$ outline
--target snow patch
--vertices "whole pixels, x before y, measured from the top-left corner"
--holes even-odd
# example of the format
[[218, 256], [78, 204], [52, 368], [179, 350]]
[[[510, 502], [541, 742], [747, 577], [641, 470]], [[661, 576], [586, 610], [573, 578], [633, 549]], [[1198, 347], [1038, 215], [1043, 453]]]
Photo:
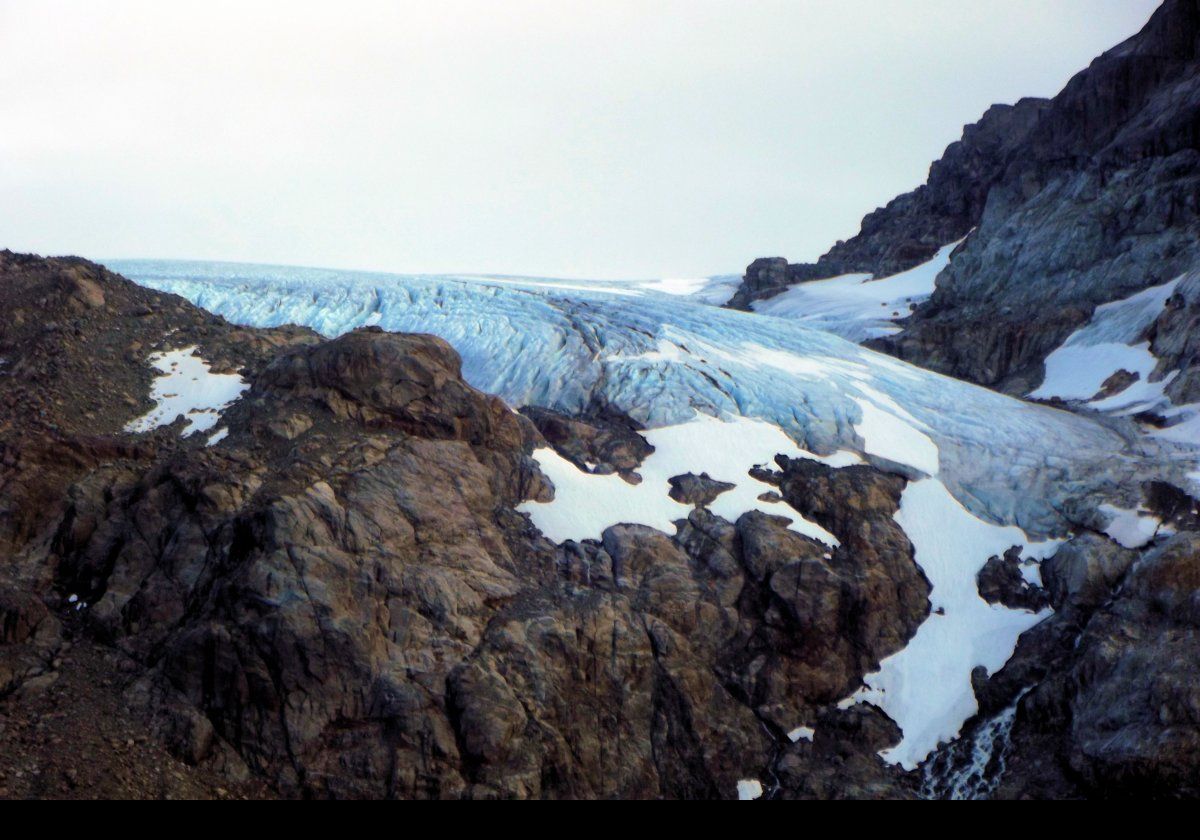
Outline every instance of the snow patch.
[[1045, 359], [1046, 374], [1042, 384], [1028, 395], [1032, 398], [1041, 399], [1060, 398], [1066, 400], [1090, 400], [1099, 392], [1105, 381], [1120, 370], [1125, 370], [1139, 375], [1139, 381], [1145, 381], [1158, 362], [1149, 351], [1149, 342], [1132, 346], [1113, 342], [1089, 345], [1071, 343], [1077, 332]]
[[898, 463], [908, 465], [930, 476], [937, 475], [939, 468], [939, 450], [931, 439], [900, 414], [882, 409], [869, 400], [855, 397], [854, 401], [860, 408], [861, 420], [853, 425], [863, 439], [865, 452]]
[[1098, 510], [1110, 519], [1105, 527], [1105, 533], [1125, 548], [1140, 548], [1152, 541], [1162, 528], [1162, 521], [1158, 517], [1139, 509], [1130, 509], [1120, 508], [1110, 504], [1101, 504]]
[[799, 320], [807, 325], [859, 342], [902, 331], [895, 321], [910, 315], [910, 307], [926, 300], [934, 292], [936, 276], [950, 263], [950, 255], [962, 240], [943, 246], [928, 262], [907, 271], [877, 280], [871, 274], [851, 274], [795, 284], [782, 293], [769, 299], [751, 302], [751, 307], [756, 313]]
[[1149, 342], [1140, 341], [1146, 330], [1161, 312], [1182, 278], [1177, 278], [1164, 284], [1146, 289], [1129, 297], [1098, 306], [1086, 325], [1073, 332], [1045, 361], [1045, 377], [1042, 384], [1027, 396], [1037, 399], [1092, 400], [1109, 377], [1121, 370], [1138, 374], [1138, 382], [1120, 393], [1092, 402], [1091, 407], [1107, 411], [1123, 409], [1135, 404], [1160, 402], [1164, 398], [1162, 392], [1169, 380], [1151, 384], [1148, 379], [1158, 363], [1150, 350]]
[[815, 736], [815, 729], [807, 726], [798, 726], [786, 734], [791, 742], [795, 743], [801, 740], [812, 742]]
[[880, 753], [885, 760], [911, 770], [921, 763], [940, 743], [954, 739], [978, 707], [971, 683], [971, 671], [982, 664], [990, 676], [1010, 659], [1019, 635], [1042, 620], [1050, 612], [1034, 613], [986, 603], [978, 594], [976, 576], [988, 559], [1015, 545], [1025, 545], [1025, 556], [1041, 560], [1053, 554], [1061, 540], [1032, 543], [1019, 527], [992, 525], [970, 514], [937, 479], [926, 479], [908, 484], [895, 518], [914, 545], [916, 561], [932, 585], [931, 613], [905, 648], [882, 661], [880, 670], [866, 676], [864, 687], [842, 703], [868, 702], [878, 707], [900, 726], [904, 736], [899, 744]]
[[647, 431], [643, 436], [655, 449], [638, 469], [643, 481], [633, 486], [616, 474], [598, 475], [582, 471], [548, 447], [534, 451], [534, 458], [555, 487], [555, 499], [547, 503], [528, 501], [517, 507], [552, 541], [599, 539], [606, 528], [621, 523], [646, 525], [668, 533], [675, 533], [674, 522], [686, 518], [693, 507], [670, 498], [669, 478], [689, 472], [734, 484], [734, 488], [719, 495], [708, 507], [711, 512], [732, 522], [751, 509], [791, 519], [790, 529], [831, 546], [839, 545], [837, 539], [822, 527], [806, 519], [783, 502], [764, 502], [758, 497], [776, 489], [748, 475], [754, 466], [772, 464], [776, 454], [843, 464], [849, 459], [842, 453], [824, 459], [799, 448], [777, 425], [742, 417], [722, 419], [699, 413], [691, 422]]
[[760, 781], [756, 779], [745, 779], [737, 781], [737, 791], [739, 800], [755, 800], [760, 798], [763, 794], [763, 788]]
[[250, 385], [237, 374], [213, 374], [207, 362], [195, 354], [195, 345], [184, 348], [152, 354], [149, 363], [161, 374], [153, 380], [150, 397], [157, 403], [154, 409], [126, 425], [125, 432], [140, 433], [172, 423], [180, 414], [188, 420], [181, 436], [186, 437], [194, 433], [207, 431], [216, 425], [223, 410], [239, 398]]

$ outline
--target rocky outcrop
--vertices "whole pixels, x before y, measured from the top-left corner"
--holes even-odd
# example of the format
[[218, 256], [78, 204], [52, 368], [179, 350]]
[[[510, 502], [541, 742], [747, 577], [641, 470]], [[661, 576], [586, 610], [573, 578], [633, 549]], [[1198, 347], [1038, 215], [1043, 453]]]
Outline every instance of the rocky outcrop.
[[599, 474], [617, 473], [633, 484], [641, 481], [636, 469], [652, 451], [653, 447], [637, 432], [640, 427], [632, 419], [610, 407], [590, 409], [580, 417], [571, 417], [550, 409], [534, 406], [526, 406], [520, 410], [534, 425], [547, 443], [561, 456], [582, 470]]
[[[903, 648], [930, 613], [929, 585], [896, 518], [907, 478], [866, 464], [841, 468], [784, 456], [752, 472], [785, 504], [837, 537], [833, 548], [790, 529], [787, 518], [751, 511], [730, 523], [708, 508], [727, 486], [704, 475], [673, 476], [671, 493], [693, 507], [670, 534], [638, 525], [613, 525], [597, 540], [552, 544], [516, 508], [524, 499], [550, 500], [554, 491], [530, 454], [547, 443], [588, 470], [618, 472], [633, 482], [649, 448], [631, 420], [600, 409], [576, 417], [511, 408], [463, 381], [459, 356], [440, 338], [362, 329], [327, 342], [300, 330], [248, 331], [125, 283], [89, 264], [8, 257], [5, 292], [20, 307], [23, 289], [36, 289], [51, 318], [79, 315], [55, 353], [40, 333], [0, 333], [24, 377], [0, 385], [26, 397], [0, 431], [3, 462], [0, 508], [11, 524], [0, 566], [0, 721], [18, 721], [19, 749], [0, 746], [0, 770], [31, 755], [51, 770], [18, 790], [71, 792], [59, 727], [38, 728], [42, 711], [112, 735], [80, 741], [120, 777], [114, 792], [396, 798], [731, 798], [751, 778], [772, 798], [910, 797], [919, 794], [918, 777], [883, 763], [877, 753], [898, 741], [896, 724], [871, 706], [838, 707], [885, 658]], [[1141, 557], [1095, 532], [1074, 537], [1043, 569], [1044, 591], [1027, 585], [1015, 551], [985, 567], [979, 591], [1009, 605], [1037, 610], [1050, 598], [1056, 614], [1023, 636], [1011, 663], [995, 675], [975, 674], [981, 721], [1018, 703], [1002, 796], [1042, 791], [1103, 796], [1122, 789], [1191, 791], [1191, 565], [1200, 517], [1195, 499], [1160, 481], [1144, 487], [1145, 505], [1180, 534]], [[247, 378], [250, 388], [220, 416], [224, 438], [181, 437], [179, 421], [135, 437], [119, 430], [142, 410], [148, 370], [105, 384], [110, 360], [97, 360], [94, 330], [114, 347], [141, 340], [143, 352], [192, 342]], [[84, 265], [95, 290], [60, 280], [62, 266]], [[143, 304], [166, 319], [161, 337], [132, 308]], [[170, 773], [135, 772], [140, 755]], [[89, 388], [61, 387], [63, 370]], [[75, 416], [93, 407], [94, 427]], [[68, 290], [50, 297], [43, 282]]]
[[[1036, 637], [1023, 640], [1015, 658], [1000, 674], [1001, 680], [1012, 670], [1037, 675], [1039, 681], [1020, 699], [1006, 758], [1007, 767], [995, 795], [1007, 798], [1089, 796], [1136, 798], [1196, 797], [1197, 793], [1200, 687], [1194, 668], [1200, 643], [1195, 602], [1200, 579], [1200, 539], [1195, 532], [1180, 534], [1147, 551], [1134, 566], [1129, 550], [1102, 546], [1091, 537], [1055, 572], [1050, 586], [1062, 611]], [[1097, 603], [1095, 593], [1125, 565], [1128, 570], [1103, 603]], [[1086, 565], [1077, 558], [1083, 552], [1097, 557]], [[1035, 672], [1027, 663], [1041, 662]]]
[[977, 586], [980, 597], [990, 603], [1001, 604], [1011, 609], [1021, 609], [1033, 612], [1039, 612], [1049, 606], [1050, 597], [1043, 588], [1031, 585], [1022, 573], [1020, 553], [1022, 547], [1014, 546], [1002, 556], [991, 556], [977, 575]]
[[669, 496], [677, 501], [687, 504], [692, 504], [698, 507], [705, 507], [712, 503], [720, 494], [732, 489], [737, 485], [731, 483], [714, 480], [706, 473], [702, 473], [698, 476], [692, 473], [682, 475], [671, 477], [669, 481], [671, 488]]

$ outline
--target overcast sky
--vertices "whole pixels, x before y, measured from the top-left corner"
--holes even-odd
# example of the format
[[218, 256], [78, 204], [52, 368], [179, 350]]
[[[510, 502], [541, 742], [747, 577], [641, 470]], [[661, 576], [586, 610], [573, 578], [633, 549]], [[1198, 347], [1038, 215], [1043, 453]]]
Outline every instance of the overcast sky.
[[1157, 0], [751, 0], [663, 2], [659, 0], [440, 0], [318, 3], [0, 0], [0, 248], [93, 257], [180, 257], [419, 272], [494, 272], [583, 277], [676, 277], [738, 272], [756, 255], [811, 259], [856, 230], [863, 214], [923, 181], [930, 162], [992, 103], [1054, 93], [1093, 57], [1141, 28]]

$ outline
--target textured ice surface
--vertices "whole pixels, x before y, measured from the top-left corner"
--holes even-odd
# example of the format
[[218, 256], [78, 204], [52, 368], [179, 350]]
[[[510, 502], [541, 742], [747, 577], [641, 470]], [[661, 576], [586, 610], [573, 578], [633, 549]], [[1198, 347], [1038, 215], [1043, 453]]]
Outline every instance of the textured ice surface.
[[824, 455], [845, 449], [869, 454], [885, 433], [904, 435], [917, 447], [903, 463], [922, 473], [936, 472], [954, 495], [975, 513], [1042, 533], [1062, 527], [1055, 506], [1101, 471], [1111, 474], [1134, 468], [1121, 437], [1100, 424], [1073, 414], [1022, 402], [902, 363], [798, 322], [717, 308], [632, 283], [412, 276], [208, 263], [134, 261], [113, 263], [115, 269], [145, 285], [181, 295], [236, 322], [265, 326], [299, 322], [332, 336], [369, 323], [393, 330], [434, 333], [450, 341], [462, 355], [466, 379], [479, 388], [500, 395], [514, 406], [533, 404], [576, 413], [595, 401], [610, 402], [650, 428], [682, 424], [699, 413], [759, 418], [778, 425], [804, 450]]
[[154, 409], [129, 423], [125, 430], [129, 432], [144, 432], [173, 422], [180, 414], [188, 420], [182, 433], [184, 437], [213, 428], [219, 420], [221, 411], [238, 398], [250, 385], [237, 374], [214, 374], [204, 360], [194, 354], [195, 346], [153, 354], [148, 361], [161, 373], [152, 382], [151, 398], [157, 403]]
[[856, 342], [899, 332], [901, 328], [893, 321], [910, 315], [910, 307], [927, 299], [934, 290], [936, 276], [949, 264], [951, 254], [960, 242], [945, 245], [927, 262], [902, 273], [876, 280], [869, 274], [852, 274], [796, 284], [779, 295], [752, 303], [751, 307], [757, 313], [799, 320], [809, 326], [836, 334]]

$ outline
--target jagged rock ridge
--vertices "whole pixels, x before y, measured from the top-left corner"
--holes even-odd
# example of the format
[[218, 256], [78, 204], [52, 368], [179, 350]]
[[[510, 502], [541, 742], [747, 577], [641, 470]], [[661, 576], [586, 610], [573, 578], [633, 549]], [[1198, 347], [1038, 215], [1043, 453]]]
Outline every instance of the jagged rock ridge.
[[1200, 5], [1194, 0], [1166, 0], [1140, 33], [1099, 57], [1051, 100], [1026, 99], [1011, 107], [995, 106], [931, 167], [928, 183], [866, 217], [859, 235], [836, 246], [815, 265], [791, 265], [779, 259], [754, 262], [730, 305], [744, 308], [795, 283], [850, 272], [868, 272], [882, 277], [926, 260], [938, 248], [973, 231], [938, 279], [936, 292], [906, 321], [900, 334], [873, 340], [870, 345], [934, 370], [1024, 395], [1041, 381], [1043, 359], [1100, 305], [1170, 280], [1200, 264], [1200, 37]]

